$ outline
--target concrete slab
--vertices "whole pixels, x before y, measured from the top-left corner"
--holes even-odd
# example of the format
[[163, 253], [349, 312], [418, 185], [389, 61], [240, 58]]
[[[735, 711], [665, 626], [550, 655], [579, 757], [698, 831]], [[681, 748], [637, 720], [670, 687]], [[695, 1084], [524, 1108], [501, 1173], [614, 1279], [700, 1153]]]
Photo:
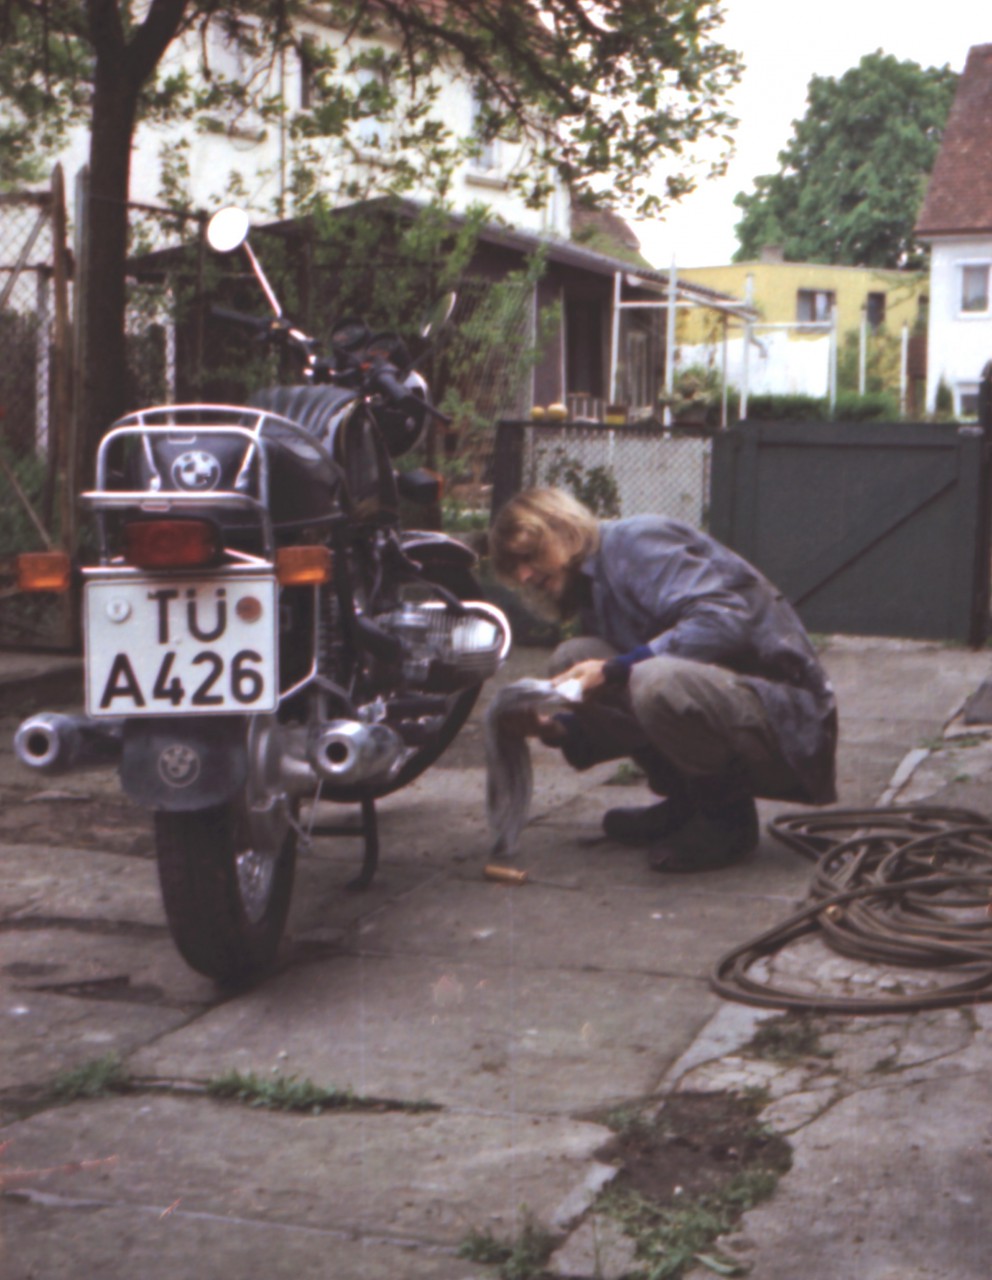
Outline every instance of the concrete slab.
[[250, 995], [230, 1002], [134, 1055], [130, 1064], [139, 1074], [200, 1079], [232, 1069], [262, 1073], [277, 1069], [325, 1086], [350, 1087], [359, 1093], [514, 1113], [583, 1113], [651, 1093], [666, 1068], [713, 1011], [716, 1002], [701, 979], [659, 979], [638, 974], [564, 972], [517, 965], [462, 964], [443, 958], [359, 956], [291, 970]]
[[76, 1280], [83, 1275], [107, 1280], [175, 1280], [179, 1277], [213, 1280], [264, 1276], [266, 1280], [298, 1280], [302, 1277], [357, 1277], [373, 1280], [492, 1280], [491, 1270], [459, 1258], [456, 1250], [409, 1241], [390, 1242], [372, 1238], [354, 1238], [350, 1232], [217, 1216], [164, 1205], [112, 1207], [85, 1198], [60, 1200], [12, 1195], [4, 1209], [4, 1280]]
[[[811, 1120], [794, 1149], [794, 1164], [769, 1204], [748, 1212], [731, 1244], [735, 1256], [747, 1259], [761, 1280], [835, 1280], [839, 1276], [871, 1277], [875, 1280], [985, 1280], [989, 1273], [989, 1237], [983, 1208], [992, 1193], [992, 1086], [985, 1073], [912, 1083], [880, 1083], [846, 1097]], [[701, 1280], [711, 1274], [698, 1267], [686, 1280]]]
[[839, 800], [844, 806], [857, 807], [873, 804], [884, 790], [904, 753], [927, 742], [952, 718], [989, 671], [989, 653], [954, 646], [885, 638], [829, 637], [820, 655], [837, 693], [842, 748], [838, 761]]
[[361, 931], [361, 949], [389, 956], [420, 955], [503, 968], [650, 974], [705, 978], [719, 952], [782, 919], [785, 890], [802, 897], [809, 879], [805, 864], [794, 858], [780, 873], [771, 871], [761, 856], [722, 879], [711, 876], [662, 877], [645, 866], [643, 853], [624, 849], [609, 866], [614, 876], [604, 884], [603, 860], [574, 858], [568, 855], [522, 858], [514, 865], [524, 867], [532, 880], [518, 886], [483, 881], [479, 870], [465, 871], [464, 877], [446, 877], [398, 900], [366, 921]]
[[178, 1009], [135, 1001], [102, 1000], [5, 987], [0, 993], [0, 1028], [4, 1049], [0, 1064], [0, 1091], [45, 1085], [60, 1073], [114, 1053], [122, 1059], [154, 1038], [183, 1024], [190, 1014]]
[[[175, 1206], [170, 1218], [188, 1226], [190, 1218], [227, 1225], [229, 1237], [253, 1224], [272, 1224], [282, 1230], [258, 1239], [258, 1255], [248, 1275], [271, 1275], [263, 1259], [278, 1248], [285, 1228], [346, 1233], [349, 1238], [455, 1249], [472, 1230], [490, 1230], [499, 1237], [513, 1238], [529, 1213], [546, 1222], [586, 1179], [588, 1164], [609, 1133], [601, 1126], [574, 1120], [532, 1116], [328, 1112], [315, 1116], [267, 1112], [202, 1098], [124, 1097], [69, 1106], [35, 1116], [5, 1129], [6, 1161], [21, 1170], [56, 1169], [41, 1178], [20, 1178], [22, 1192], [29, 1187], [55, 1198], [38, 1226], [47, 1236], [61, 1234], [52, 1225], [72, 1218], [72, 1201], [146, 1214]], [[58, 1167], [110, 1158], [114, 1161], [62, 1173]], [[76, 1275], [100, 1275], [78, 1257]], [[23, 1244], [32, 1218], [29, 1214], [15, 1234]], [[167, 1275], [160, 1263], [141, 1277]], [[397, 1256], [397, 1274], [409, 1274]], [[334, 1275], [351, 1274], [335, 1264]]]
[[[369, 893], [347, 894], [361, 850], [353, 838], [320, 839], [301, 866], [282, 973], [227, 1003], [180, 964], [162, 926], [152, 861], [102, 852], [5, 847], [0, 858], [0, 903], [7, 904], [5, 998], [30, 1010], [5, 1017], [14, 1085], [118, 1049], [138, 1074], [202, 1080], [231, 1069], [292, 1075], [369, 1094], [436, 1101], [443, 1112], [288, 1116], [185, 1098], [135, 1095], [59, 1108], [9, 1127], [8, 1165], [40, 1167], [117, 1153], [118, 1166], [7, 1187], [3, 1207], [13, 1276], [315, 1275], [475, 1280], [487, 1271], [453, 1256], [457, 1241], [471, 1228], [513, 1236], [524, 1203], [546, 1224], [587, 1201], [602, 1131], [584, 1117], [677, 1087], [767, 1087], [770, 1120], [788, 1130], [800, 1154], [774, 1200], [750, 1217], [738, 1242], [763, 1280], [851, 1276], [970, 1280], [976, 1273], [988, 1102], [989, 1027], [980, 1008], [970, 1029], [958, 1016], [858, 1023], [860, 1038], [828, 1039], [835, 1056], [810, 1069], [752, 1060], [739, 1050], [762, 1013], [720, 1003], [705, 986], [709, 964], [727, 947], [786, 914], [807, 888], [806, 863], [766, 839], [752, 862], [718, 875], [667, 879], [647, 870], [642, 852], [610, 845], [598, 836], [603, 808], [641, 801], [639, 789], [607, 787], [614, 765], [576, 777], [553, 752], [535, 751], [538, 786], [519, 858], [532, 883], [511, 889], [481, 878], [488, 850], [480, 730], [476, 717], [438, 768], [381, 806], [382, 868]], [[841, 804], [872, 804], [908, 751], [936, 735], [988, 672], [989, 655], [909, 642], [830, 640], [824, 653], [841, 705]], [[117, 787], [110, 773], [75, 777], [56, 806]], [[0, 743], [0, 776], [22, 801], [39, 782], [14, 770], [8, 745]], [[522, 652], [501, 679], [540, 672], [546, 654]], [[764, 819], [788, 806], [761, 805]]]
[[56, 848], [35, 844], [7, 844], [0, 862], [0, 919], [24, 921], [34, 918], [81, 920], [98, 918], [165, 927], [155, 862], [149, 858], [137, 858], [77, 849]]

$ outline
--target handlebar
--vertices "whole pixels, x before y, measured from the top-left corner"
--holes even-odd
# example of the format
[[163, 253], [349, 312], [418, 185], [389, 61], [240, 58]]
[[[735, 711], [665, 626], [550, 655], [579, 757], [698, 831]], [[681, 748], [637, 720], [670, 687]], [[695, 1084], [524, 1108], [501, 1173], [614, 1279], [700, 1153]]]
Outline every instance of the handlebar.
[[244, 326], [259, 332], [286, 327], [279, 321], [269, 317], [262, 318], [232, 309], [220, 306], [212, 306], [209, 313], [215, 318]]
[[446, 425], [450, 425], [453, 419], [435, 407], [426, 400], [414, 394], [395, 377], [390, 367], [383, 364], [373, 369], [369, 380], [372, 388], [401, 406], [405, 405], [426, 412]]
[[[260, 317], [218, 305], [210, 308], [210, 316], [250, 329], [262, 340], [281, 340], [299, 348], [306, 355], [311, 372], [334, 381], [358, 374], [361, 367], [359, 360], [353, 356], [351, 360], [353, 369], [337, 369], [328, 362], [319, 360], [313, 350], [313, 341], [282, 317]], [[398, 378], [392, 365], [385, 361], [378, 361], [367, 375], [369, 388], [396, 404], [425, 412], [446, 425], [450, 425], [453, 419], [422, 398], [413, 394]]]

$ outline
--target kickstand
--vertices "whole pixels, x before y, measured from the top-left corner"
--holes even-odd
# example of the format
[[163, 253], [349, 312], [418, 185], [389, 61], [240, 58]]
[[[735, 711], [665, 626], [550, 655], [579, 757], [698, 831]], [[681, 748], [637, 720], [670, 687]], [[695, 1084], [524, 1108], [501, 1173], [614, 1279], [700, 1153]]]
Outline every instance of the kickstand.
[[364, 838], [364, 845], [362, 865], [359, 874], [346, 884], [347, 890], [358, 891], [368, 888], [374, 877], [378, 866], [379, 844], [377, 818], [374, 799], [369, 796], [363, 796], [361, 801], [362, 817], [362, 831]]
[[311, 828], [310, 835], [328, 837], [361, 835], [364, 840], [362, 864], [359, 874], [345, 884], [346, 889], [353, 891], [359, 891], [368, 888], [376, 873], [378, 865], [379, 847], [377, 816], [374, 799], [370, 796], [362, 796], [361, 803], [362, 825], [357, 829], [351, 826], [323, 825]]

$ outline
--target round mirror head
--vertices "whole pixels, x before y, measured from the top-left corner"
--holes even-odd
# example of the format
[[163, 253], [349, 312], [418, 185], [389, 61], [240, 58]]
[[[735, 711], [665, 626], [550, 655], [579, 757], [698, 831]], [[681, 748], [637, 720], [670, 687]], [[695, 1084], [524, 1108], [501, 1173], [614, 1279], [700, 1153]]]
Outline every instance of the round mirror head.
[[457, 294], [453, 291], [444, 295], [439, 299], [423, 318], [420, 331], [421, 338], [426, 339], [433, 336], [450, 318], [457, 301]]
[[243, 210], [235, 206], [229, 206], [219, 210], [210, 218], [207, 228], [207, 239], [211, 248], [218, 253], [227, 253], [239, 248], [245, 241], [248, 235], [250, 224], [248, 214]]

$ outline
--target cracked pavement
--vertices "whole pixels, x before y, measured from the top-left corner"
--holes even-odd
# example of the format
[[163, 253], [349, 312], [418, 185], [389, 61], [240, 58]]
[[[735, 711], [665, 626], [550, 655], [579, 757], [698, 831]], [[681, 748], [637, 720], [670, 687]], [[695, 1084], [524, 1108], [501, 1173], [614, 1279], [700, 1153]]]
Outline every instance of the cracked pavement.
[[[511, 1238], [529, 1216], [560, 1236], [559, 1275], [606, 1275], [604, 1250], [581, 1251], [590, 1203], [613, 1171], [596, 1158], [609, 1133], [600, 1117], [617, 1104], [662, 1099], [672, 1089], [767, 1089], [769, 1122], [790, 1136], [796, 1159], [772, 1200], [747, 1214], [730, 1245], [762, 1280], [834, 1280], [840, 1274], [882, 1280], [969, 1280], [989, 1272], [980, 1214], [989, 1193], [989, 1019], [985, 1007], [902, 1017], [822, 1020], [819, 1054], [781, 1063], [740, 1051], [771, 1013], [719, 1001], [706, 982], [717, 955], [784, 918], [805, 894], [808, 866], [766, 837], [754, 861], [723, 873], [667, 879], [649, 871], [640, 852], [608, 844], [597, 832], [602, 809], [633, 798], [611, 785], [612, 765], [577, 776], [544, 751], [519, 861], [532, 875], [525, 886], [484, 881], [483, 763], [478, 712], [440, 766], [383, 805], [380, 876], [365, 895], [343, 891], [358, 862], [355, 840], [320, 840], [302, 861], [280, 971], [253, 991], [228, 998], [182, 965], [163, 927], [147, 818], [120, 801], [112, 775], [90, 773], [53, 781], [31, 778], [13, 764], [7, 715], [0, 741], [0, 919], [4, 1053], [0, 1074], [3, 1277], [287, 1276], [481, 1278], [493, 1270], [458, 1257], [459, 1243], [474, 1230]], [[986, 673], [987, 655], [926, 643], [831, 639], [824, 655], [841, 703], [840, 803], [867, 806], [883, 794], [908, 751], [936, 739]], [[203, 1095], [204, 1081], [234, 1069], [264, 1078], [289, 1077], [406, 1104], [427, 1100], [438, 1109], [419, 1114], [400, 1107], [301, 1115], [246, 1108]], [[63, 1072], [115, 1052], [136, 1080], [135, 1091], [21, 1112]], [[835, 980], [836, 959], [811, 952], [794, 959], [813, 980]], [[540, 673], [542, 653], [518, 649], [502, 679]]]

